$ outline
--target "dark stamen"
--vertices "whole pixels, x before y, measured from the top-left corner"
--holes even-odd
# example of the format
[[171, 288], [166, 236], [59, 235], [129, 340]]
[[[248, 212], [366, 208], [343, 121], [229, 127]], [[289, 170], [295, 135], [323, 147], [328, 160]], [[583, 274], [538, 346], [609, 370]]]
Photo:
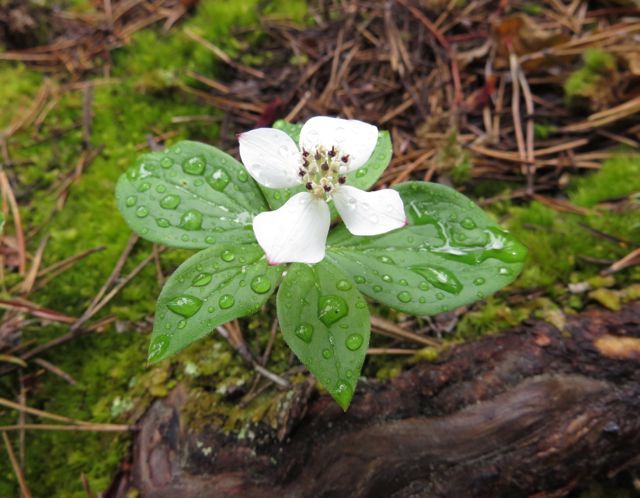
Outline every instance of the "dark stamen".
[[346, 177], [344, 176], [340, 176], [338, 179], [339, 184], [344, 184], [346, 181]]
[[337, 153], [334, 146], [332, 146], [331, 150], [327, 153], [329, 157], [333, 157], [336, 156], [336, 152]]
[[327, 171], [329, 170], [329, 166], [327, 162], [324, 162], [321, 166], [321, 167], [323, 171]]
[[344, 155], [343, 157], [342, 155], [341, 161], [345, 163], [347, 163], [349, 159], [349, 155]]
[[313, 189], [313, 185], [312, 182], [308, 182], [305, 184], [305, 188], [308, 190], [312, 190]]
[[298, 171], [298, 175], [301, 177], [305, 176], [306, 172], [304, 170], [301, 169]]
[[302, 156], [306, 158], [309, 154], [309, 152], [305, 149], [303, 149], [302, 152]]
[[326, 193], [327, 191], [327, 193], [331, 191], [331, 186], [329, 185], [324, 185], [324, 187], [323, 188]]
[[303, 159], [303, 161], [302, 166], [306, 169], [307, 167], [308, 169], [309, 163], [308, 159], [304, 158], [306, 159]]
[[316, 151], [315, 157], [314, 155], [316, 161], [319, 161], [321, 158], [322, 157], [319, 151]]

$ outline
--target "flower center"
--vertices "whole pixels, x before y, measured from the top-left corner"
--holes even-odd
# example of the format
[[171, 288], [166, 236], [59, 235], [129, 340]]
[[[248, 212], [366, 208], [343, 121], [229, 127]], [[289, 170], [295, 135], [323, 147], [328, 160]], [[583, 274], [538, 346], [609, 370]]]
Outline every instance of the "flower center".
[[316, 196], [321, 198], [332, 193], [337, 186], [346, 182], [346, 175], [351, 159], [349, 155], [342, 152], [338, 146], [332, 146], [329, 150], [322, 145], [319, 145], [310, 150], [302, 149], [302, 162], [298, 174], [300, 180], [308, 191]]

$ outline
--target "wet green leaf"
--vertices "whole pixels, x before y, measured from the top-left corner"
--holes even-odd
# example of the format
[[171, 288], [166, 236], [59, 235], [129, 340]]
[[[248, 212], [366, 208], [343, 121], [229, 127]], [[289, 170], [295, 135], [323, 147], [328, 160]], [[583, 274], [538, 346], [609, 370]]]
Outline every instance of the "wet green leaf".
[[370, 331], [369, 312], [366, 302], [351, 279], [331, 263], [324, 261], [316, 265], [294, 264], [290, 266], [277, 294], [278, 319], [286, 342], [300, 360], [326, 388], [340, 406], [346, 411], [351, 401], [368, 347]]
[[[377, 144], [370, 158], [363, 167], [347, 175], [347, 179], [346, 184], [359, 188], [363, 190], [368, 190], [376, 182], [388, 165], [391, 159], [392, 153], [392, 146], [389, 133], [386, 131], [380, 131]], [[298, 187], [283, 189], [271, 189], [266, 187], [260, 186], [271, 208], [276, 209], [280, 207], [290, 198], [297, 193], [304, 191], [304, 187], [301, 185]], [[280, 129], [292, 137], [295, 142], [298, 143], [300, 131], [302, 128], [302, 124], [293, 124], [280, 120], [274, 123], [274, 128]], [[333, 204], [330, 204], [333, 219], [338, 215]]]
[[206, 248], [217, 242], [233, 241], [239, 243], [254, 241], [252, 221], [254, 215], [269, 208], [260, 191], [241, 163], [214, 147], [197, 142], [183, 141], [162, 152], [149, 153], [141, 156], [133, 167], [120, 177], [116, 189], [117, 205], [130, 227], [144, 238], [168, 246], [188, 248]]
[[181, 265], [167, 281], [158, 299], [154, 325], [148, 359], [153, 362], [166, 358], [179, 351], [194, 341], [207, 335], [220, 325], [234, 319], [252, 314], [266, 301], [276, 288], [283, 270], [282, 266], [268, 266], [264, 253], [257, 244], [217, 244], [192, 256]]
[[453, 189], [434, 183], [412, 182], [396, 186], [404, 201], [408, 222], [406, 227], [379, 236], [369, 237], [356, 237], [351, 235], [342, 224], [329, 235], [326, 258], [348, 273], [363, 293], [398, 310], [417, 315], [433, 315], [484, 298], [513, 281], [521, 270], [528, 250], [512, 236], [499, 226], [473, 202]]

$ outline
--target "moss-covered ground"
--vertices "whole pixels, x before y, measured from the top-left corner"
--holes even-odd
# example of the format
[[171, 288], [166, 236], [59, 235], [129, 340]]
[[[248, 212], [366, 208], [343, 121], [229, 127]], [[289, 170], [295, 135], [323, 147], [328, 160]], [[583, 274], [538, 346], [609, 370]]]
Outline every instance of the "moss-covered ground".
[[[194, 14], [166, 35], [155, 26], [136, 33], [130, 44], [113, 52], [112, 78], [106, 82], [96, 80], [93, 91], [92, 147], [105, 146], [74, 186], [63, 210], [55, 212], [56, 198], [52, 190], [63, 175], [72, 172], [82, 148], [82, 90], [65, 90], [35, 135], [22, 131], [9, 142], [13, 161], [21, 166], [11, 170], [25, 227], [42, 227], [41, 234], [52, 234], [44, 255], [43, 267], [101, 244], [105, 249], [86, 258], [30, 297], [35, 303], [72, 316], [79, 316], [106, 280], [131, 234], [115, 209], [113, 194], [115, 181], [145, 145], [147, 135], [159, 130], [175, 132], [170, 141], [186, 138], [216, 143], [219, 131], [216, 125], [197, 121], [173, 124], [172, 116], [215, 113], [178, 89], [188, 68], [210, 77], [224, 70], [211, 53], [184, 35], [185, 27], [201, 33], [231, 54], [238, 48], [231, 30], [240, 26], [253, 27], [256, 44], [260, 37], [258, 15], [286, 15], [303, 22], [306, 4], [298, 0], [283, 0], [267, 3], [252, 0], [244, 2], [203, 2]], [[500, 331], [531, 316], [546, 318], [561, 327], [564, 314], [573, 313], [595, 302], [613, 308], [638, 295], [639, 267], [604, 278], [597, 276], [602, 267], [594, 263], [595, 259], [617, 260], [630, 251], [628, 242], [640, 237], [639, 199], [619, 200], [640, 191], [640, 157], [621, 153], [593, 174], [573, 176], [568, 191], [569, 202], [585, 210], [584, 214], [563, 213], [538, 202], [523, 204], [506, 200], [489, 205], [488, 210], [530, 248], [524, 272], [512, 287], [472, 307], [461, 319], [449, 340], [462, 340]], [[161, 289], [151, 264], [119, 294], [103, 313], [117, 316], [116, 324], [53, 349], [43, 356], [77, 380], [74, 386], [47, 372], [37, 376], [29, 392], [28, 405], [87, 421], [128, 423], [155, 397], [162, 397], [179, 381], [186, 381], [196, 394], [185, 415], [191, 423], [216, 421], [231, 430], [267, 418], [274, 399], [266, 394], [240, 409], [233, 394], [237, 387], [253, 383], [253, 374], [228, 344], [215, 336], [200, 342], [173, 359], [150, 368], [144, 363], [155, 299]], [[25, 474], [34, 496], [85, 497], [80, 476], [84, 473], [94, 491], [104, 490], [127, 455], [131, 438], [126, 434], [79, 432], [33, 431], [27, 433]], [[46, 77], [20, 64], [1, 63], [0, 84], [3, 105], [0, 127], [5, 127], [32, 102]], [[243, 322], [247, 341], [257, 353], [266, 347], [274, 309], [268, 305], [259, 315]], [[368, 362], [366, 374], [383, 378], [395, 374], [408, 360], [376, 357]], [[22, 340], [44, 342], [65, 333], [68, 328], [54, 324], [47, 327], [25, 327]], [[17, 482], [8, 460], [0, 457], [0, 496], [17, 496]], [[277, 336], [268, 368], [277, 373], [288, 368], [289, 352]], [[481, 199], [508, 192], [511, 187], [494, 183], [476, 185], [470, 196]], [[127, 272], [151, 251], [151, 244], [139, 242], [124, 268]], [[188, 253], [172, 250], [162, 255], [162, 268], [169, 273]], [[15, 399], [15, 377], [0, 378], [0, 396]], [[16, 412], [0, 410], [0, 425], [16, 423]], [[90, 12], [90, 1], [72, 1], [73, 8]], [[586, 292], [571, 292], [569, 284], [589, 283]], [[8, 274], [3, 287], [9, 288], [20, 280], [16, 275]], [[29, 251], [37, 249], [38, 237], [31, 237]], [[604, 237], [588, 227], [615, 236], [618, 241]], [[49, 84], [59, 88], [66, 83], [52, 79]]]

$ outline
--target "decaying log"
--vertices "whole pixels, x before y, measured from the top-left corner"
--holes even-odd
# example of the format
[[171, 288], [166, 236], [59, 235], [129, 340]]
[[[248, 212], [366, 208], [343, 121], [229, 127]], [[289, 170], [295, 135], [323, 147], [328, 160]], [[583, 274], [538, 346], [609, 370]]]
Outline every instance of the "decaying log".
[[530, 321], [510, 331], [455, 347], [436, 363], [422, 363], [412, 367], [388, 383], [362, 382], [349, 411], [345, 415], [329, 397], [313, 395], [308, 387], [300, 386], [295, 394], [297, 413], [288, 421], [286, 434], [265, 430], [252, 441], [224, 435], [214, 427], [195, 433], [180, 425], [179, 413], [187, 394], [178, 387], [168, 398], [156, 402], [143, 417], [133, 453], [133, 483], [145, 497], [172, 497], [315, 498], [328, 497], [541, 497], [564, 496], [582, 480], [614, 474], [632, 463], [640, 453], [640, 307], [637, 301], [615, 313], [595, 310], [569, 317], [562, 332], [544, 321]]

